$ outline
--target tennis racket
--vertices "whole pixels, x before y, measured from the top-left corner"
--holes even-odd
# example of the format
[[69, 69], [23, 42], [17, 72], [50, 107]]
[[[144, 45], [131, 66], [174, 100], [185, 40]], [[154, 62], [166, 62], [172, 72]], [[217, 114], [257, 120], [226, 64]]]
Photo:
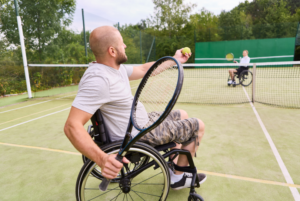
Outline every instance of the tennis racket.
[[[168, 116], [175, 104], [180, 94], [182, 88], [184, 75], [183, 74], [183, 68], [180, 62], [178, 62], [175, 58], [167, 56], [169, 57], [164, 57], [155, 62], [149, 69], [143, 78], [136, 92], [132, 105], [129, 123], [123, 142], [116, 158], [120, 162], [121, 162], [126, 153], [132, 145], [144, 135], [156, 127]], [[110, 181], [109, 179], [103, 178], [99, 186], [99, 190], [106, 191]], [[133, 126], [140, 132], [131, 140], [131, 134]], [[148, 115], [141, 115], [142, 110], [146, 114], [145, 109]]]
[[234, 61], [234, 57], [233, 53], [228, 53], [226, 56], [227, 61]]

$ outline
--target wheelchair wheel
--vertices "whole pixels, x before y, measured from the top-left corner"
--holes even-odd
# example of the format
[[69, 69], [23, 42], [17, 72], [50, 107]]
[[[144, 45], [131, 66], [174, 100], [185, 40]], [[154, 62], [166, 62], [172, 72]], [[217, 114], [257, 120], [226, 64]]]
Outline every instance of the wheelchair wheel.
[[193, 193], [189, 195], [188, 200], [189, 201], [204, 201], [204, 199], [199, 195], [195, 193]]
[[246, 86], [245, 87], [250, 85], [252, 83], [252, 79], [253, 75], [251, 71], [247, 70], [245, 70], [241, 72], [239, 80], [242, 86]]
[[[119, 181], [114, 183], [111, 182], [108, 187], [107, 191], [103, 192], [99, 190], [99, 185], [102, 177], [98, 178], [94, 173], [97, 171], [101, 171], [101, 169], [95, 162], [88, 160], [83, 166], [78, 176], [76, 186], [76, 197], [77, 201], [94, 200], [166, 200], [169, 192], [170, 178], [169, 170], [163, 157], [155, 149], [148, 145], [143, 143], [137, 142], [130, 149], [125, 156], [130, 160], [130, 163], [122, 168], [125, 174], [125, 178], [119, 177]], [[118, 152], [122, 142], [116, 142], [100, 148], [105, 152], [109, 154], [113, 154]], [[145, 157], [149, 159], [145, 162]]]
[[[139, 162], [136, 166], [133, 166], [131, 163], [128, 168], [132, 171], [137, 169], [142, 166], [148, 163], [150, 158], [149, 157], [145, 155], [146, 156], [142, 156], [140, 160], [140, 164]], [[98, 180], [102, 180], [103, 177], [101, 173], [101, 168], [98, 166], [97, 165], [91, 173], [94, 177], [100, 179]], [[120, 180], [121, 174], [118, 174], [117, 178], [111, 180], [111, 182], [116, 183], [114, 182], [119, 182]], [[82, 156], [83, 162], [85, 163], [90, 160], [83, 155]]]

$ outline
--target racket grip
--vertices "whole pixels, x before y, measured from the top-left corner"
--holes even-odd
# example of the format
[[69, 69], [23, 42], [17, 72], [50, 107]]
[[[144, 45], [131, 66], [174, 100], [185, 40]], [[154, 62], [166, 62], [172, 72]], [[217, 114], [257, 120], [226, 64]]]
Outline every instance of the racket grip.
[[[103, 177], [102, 181], [99, 186], [99, 189], [102, 191], [106, 191], [109, 184], [110, 184], [111, 180], [112, 179], [108, 179], [104, 177]], [[122, 163], [122, 161], [123, 157], [118, 154], [115, 159]]]

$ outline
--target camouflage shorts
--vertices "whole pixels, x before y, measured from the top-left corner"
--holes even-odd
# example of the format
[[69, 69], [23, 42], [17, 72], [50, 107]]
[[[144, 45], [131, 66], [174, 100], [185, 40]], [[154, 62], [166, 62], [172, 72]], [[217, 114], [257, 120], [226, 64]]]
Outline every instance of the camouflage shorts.
[[[199, 122], [196, 118], [192, 118], [181, 120], [180, 110], [174, 110], [170, 112], [170, 113], [163, 122], [154, 129], [148, 133], [143, 136], [140, 140], [149, 144], [152, 146], [156, 146], [169, 143], [170, 142], [175, 142], [180, 144], [187, 145], [192, 142], [198, 139]], [[148, 116], [152, 116], [156, 114], [157, 118], [158, 118], [157, 112], [151, 112], [153, 113], [148, 113]]]

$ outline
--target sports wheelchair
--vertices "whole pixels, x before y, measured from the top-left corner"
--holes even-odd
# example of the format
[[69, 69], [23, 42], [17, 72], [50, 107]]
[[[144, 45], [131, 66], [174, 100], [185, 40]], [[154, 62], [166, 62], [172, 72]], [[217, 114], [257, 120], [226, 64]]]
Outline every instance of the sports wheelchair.
[[[200, 188], [199, 180], [197, 176], [197, 169], [195, 166], [190, 152], [185, 150], [176, 149], [170, 150], [177, 145], [173, 142], [153, 147], [138, 141], [128, 151], [125, 156], [131, 163], [124, 164], [119, 175], [111, 181], [106, 192], [100, 191], [98, 187], [103, 178], [100, 167], [94, 162], [83, 156], [82, 157], [84, 164], [78, 176], [76, 184], [76, 201], [97, 200], [166, 200], [170, 189], [170, 175], [169, 168], [184, 172], [188, 172], [193, 174], [192, 184], [198, 184], [196, 185], [191, 185], [189, 194], [188, 201], [203, 201], [204, 199], [195, 192], [195, 187]], [[122, 141], [118, 141], [112, 142], [108, 131], [105, 125], [103, 117], [100, 110], [97, 110], [91, 119], [92, 124], [88, 128], [88, 132], [95, 142], [105, 153], [110, 154], [118, 153], [121, 145]], [[173, 161], [179, 154], [183, 154], [187, 156], [190, 165], [185, 167], [180, 167], [173, 163]]]
[[[237, 86], [235, 85], [241, 85], [245, 87], [250, 85], [252, 83], [252, 79], [253, 75], [251, 71], [247, 70], [243, 70], [239, 75], [236, 71], [234, 74], [234, 76], [236, 83], [237, 84], [232, 84], [232, 86], [235, 87]], [[230, 75], [229, 74], [228, 81], [232, 80], [231, 79]], [[229, 84], [227, 85], [230, 86], [231, 84]]]

